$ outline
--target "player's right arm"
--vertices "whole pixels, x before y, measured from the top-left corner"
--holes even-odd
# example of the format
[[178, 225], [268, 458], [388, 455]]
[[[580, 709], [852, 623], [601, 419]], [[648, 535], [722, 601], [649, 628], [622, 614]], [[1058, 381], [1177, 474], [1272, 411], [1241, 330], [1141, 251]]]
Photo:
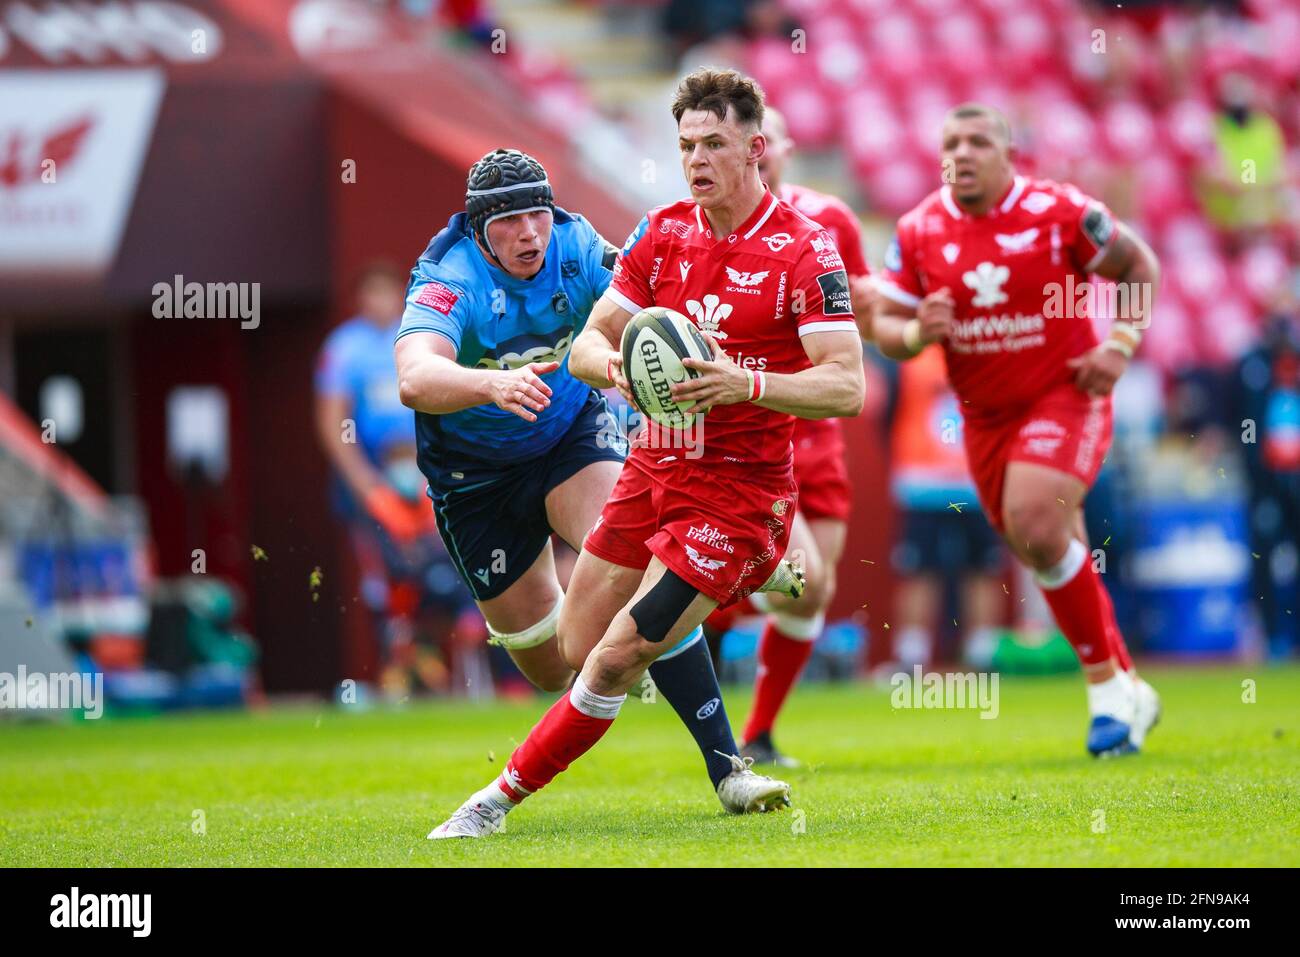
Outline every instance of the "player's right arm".
[[915, 265], [907, 219], [900, 221], [899, 228], [886, 254], [884, 272], [876, 285], [877, 303], [872, 329], [877, 346], [884, 356], [897, 360], [905, 360], [915, 357], [929, 344], [947, 339], [953, 320], [954, 299], [946, 287], [926, 294], [923, 280]]
[[485, 404], [493, 404], [532, 423], [549, 404], [552, 390], [540, 377], [558, 368], [557, 362], [536, 363], [510, 370], [467, 369], [456, 363], [456, 350], [450, 342], [437, 333], [413, 332], [398, 340], [394, 352], [398, 375], [400, 400], [409, 408], [431, 414], [446, 414]]
[[532, 363], [519, 368], [505, 370], [465, 368], [457, 362], [463, 330], [468, 327], [474, 304], [470, 296], [451, 285], [417, 274], [411, 286], [394, 350], [401, 402], [409, 408], [430, 414], [446, 414], [489, 403], [533, 423], [549, 404], [552, 391], [540, 377], [558, 368], [558, 362]]

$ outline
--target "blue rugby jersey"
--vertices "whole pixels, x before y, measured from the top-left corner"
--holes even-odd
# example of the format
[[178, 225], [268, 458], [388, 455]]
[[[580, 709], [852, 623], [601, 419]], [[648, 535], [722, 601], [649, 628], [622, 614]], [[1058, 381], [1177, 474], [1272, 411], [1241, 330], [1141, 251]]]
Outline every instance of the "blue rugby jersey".
[[416, 412], [416, 436], [421, 464], [445, 465], [466, 457], [510, 464], [539, 456], [551, 449], [574, 422], [590, 390], [568, 371], [568, 351], [593, 306], [608, 286], [617, 249], [606, 242], [583, 217], [556, 207], [552, 232], [541, 271], [529, 280], [517, 279], [487, 260], [475, 242], [462, 212], [432, 239], [412, 271], [405, 311], [396, 339], [413, 332], [434, 332], [450, 340], [457, 350], [457, 362], [466, 368], [513, 369], [535, 362], [561, 361], [560, 367], [542, 378], [552, 390], [551, 404], [532, 423], [488, 403], [442, 416]]

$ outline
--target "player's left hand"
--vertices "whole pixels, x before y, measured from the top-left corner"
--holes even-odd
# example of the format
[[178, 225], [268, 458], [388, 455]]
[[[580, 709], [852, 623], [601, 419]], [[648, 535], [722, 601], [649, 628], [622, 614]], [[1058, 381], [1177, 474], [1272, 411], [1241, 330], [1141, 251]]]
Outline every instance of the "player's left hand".
[[715, 339], [707, 333], [701, 333], [710, 347], [713, 357], [712, 361], [703, 361], [688, 357], [682, 360], [684, 366], [699, 373], [697, 377], [671, 386], [671, 397], [677, 401], [694, 401], [693, 405], [684, 411], [688, 414], [696, 412], [707, 412], [712, 406], [722, 404], [734, 404], [748, 401], [750, 394], [750, 378], [722, 349]]
[[1081, 390], [1092, 395], [1105, 396], [1111, 393], [1116, 383], [1127, 367], [1129, 360], [1119, 352], [1099, 346], [1086, 353], [1069, 360], [1067, 365], [1076, 372], [1075, 384]]

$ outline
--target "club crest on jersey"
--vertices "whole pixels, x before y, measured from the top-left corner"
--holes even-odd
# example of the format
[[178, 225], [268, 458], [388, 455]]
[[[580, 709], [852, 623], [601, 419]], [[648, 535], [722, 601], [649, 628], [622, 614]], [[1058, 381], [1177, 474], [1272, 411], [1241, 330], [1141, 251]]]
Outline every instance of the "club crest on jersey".
[[747, 294], [761, 294], [761, 289], [749, 287], [758, 287], [769, 274], [769, 271], [753, 272], [741, 272], [727, 265], [725, 269], [729, 279], [734, 285], [728, 285], [727, 290], [731, 292], [739, 292]]
[[719, 297], [713, 294], [709, 294], [704, 296], [702, 301], [691, 299], [686, 302], [687, 310], [691, 318], [698, 324], [702, 331], [709, 333], [712, 337], [718, 340], [723, 340], [727, 339], [727, 334], [719, 329], [720, 322], [730, 316], [733, 309], [733, 305], [721, 303]]
[[690, 225], [682, 221], [670, 218], [665, 218], [659, 222], [658, 231], [662, 234], [666, 234], [671, 233], [679, 238], [686, 238], [690, 231]]
[[1039, 234], [1039, 229], [1034, 227], [1015, 234], [995, 234], [995, 239], [1000, 248], [1005, 252], [1010, 253], [1022, 252], [1028, 250], [1036, 240]]
[[766, 244], [772, 252], [779, 252], [794, 241], [793, 236], [786, 232], [781, 232], [768, 236], [759, 237]]
[[1056, 203], [1056, 199], [1049, 194], [1041, 192], [1034, 192], [1027, 195], [1021, 203], [1021, 208], [1035, 215], [1041, 214]]
[[980, 308], [988, 308], [1007, 302], [1010, 297], [1000, 288], [1009, 280], [1010, 271], [1008, 267], [995, 265], [991, 262], [986, 261], [978, 264], [974, 270], [967, 271], [962, 277], [964, 284], [975, 292], [971, 305]]
[[955, 243], [948, 243], [943, 246], [941, 251], [944, 258], [949, 265], [953, 264], [960, 253], [960, 246]]

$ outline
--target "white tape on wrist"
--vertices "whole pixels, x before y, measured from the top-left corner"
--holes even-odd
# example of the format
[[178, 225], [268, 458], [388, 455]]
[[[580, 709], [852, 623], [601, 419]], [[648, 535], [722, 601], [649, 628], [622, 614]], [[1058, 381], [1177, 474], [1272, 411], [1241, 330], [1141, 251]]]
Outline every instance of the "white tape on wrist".
[[1132, 359], [1134, 352], [1132, 346], [1116, 338], [1109, 337], [1101, 343], [1101, 348], [1117, 352], [1124, 356], [1128, 359]]
[[921, 339], [921, 325], [919, 319], [913, 318], [906, 321], [902, 333], [902, 338], [905, 348], [913, 355], [919, 354], [924, 345]]

